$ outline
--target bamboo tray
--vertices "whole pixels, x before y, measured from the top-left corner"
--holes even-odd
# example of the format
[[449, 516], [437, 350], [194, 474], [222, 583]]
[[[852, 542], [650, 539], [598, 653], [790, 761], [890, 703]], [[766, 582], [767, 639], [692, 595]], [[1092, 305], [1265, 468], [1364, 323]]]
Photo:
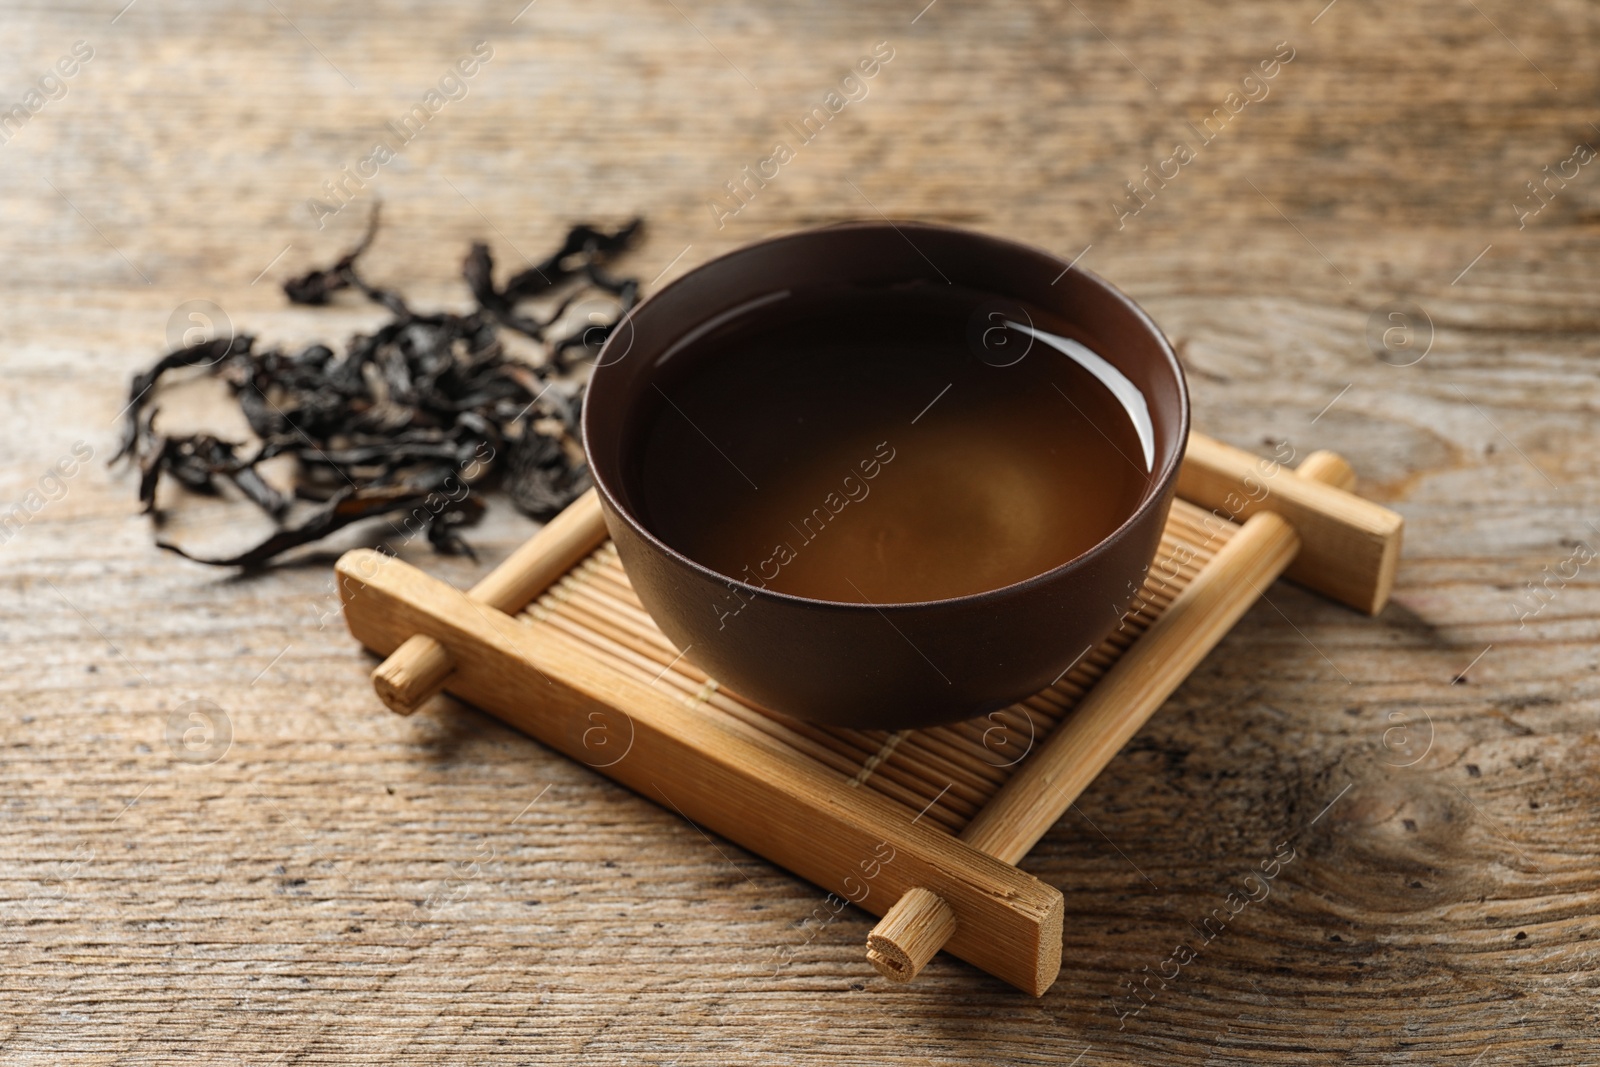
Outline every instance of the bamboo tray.
[[1351, 467], [1331, 452], [1312, 453], [1294, 470], [1195, 434], [1191, 437], [1161, 548], [1120, 628], [1077, 660], [1050, 688], [1001, 712], [954, 726], [890, 733], [815, 726], [756, 707], [702, 674], [665, 639], [639, 604], [605, 530], [594, 491], [574, 503], [469, 592], [460, 591], [390, 556], [366, 549], [346, 553], [336, 566], [347, 623], [357, 641], [388, 658], [372, 674], [380, 699], [403, 715], [444, 689], [693, 821], [882, 917], [867, 941], [867, 960], [888, 978], [909, 982], [941, 948], [1034, 995], [1043, 995], [1059, 973], [1065, 901], [1060, 892], [1014, 866], [1280, 574], [1359, 610], [1376, 614], [1387, 600], [1400, 550], [1401, 516], [1354, 495]]

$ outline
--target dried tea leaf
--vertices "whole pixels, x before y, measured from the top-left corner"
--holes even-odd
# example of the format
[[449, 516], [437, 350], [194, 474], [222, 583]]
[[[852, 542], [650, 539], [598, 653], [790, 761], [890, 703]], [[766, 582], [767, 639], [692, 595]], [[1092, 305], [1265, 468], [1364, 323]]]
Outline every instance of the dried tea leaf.
[[292, 304], [316, 306], [325, 305], [333, 293], [358, 284], [354, 272], [355, 263], [371, 246], [376, 237], [380, 222], [381, 208], [380, 204], [374, 206], [370, 216], [367, 230], [361, 241], [329, 268], [317, 269], [283, 283], [283, 290]]
[[249, 569], [259, 568], [281, 553], [318, 540], [355, 522], [425, 507], [428, 494], [404, 486], [361, 489], [352, 487], [338, 494], [296, 525], [281, 528], [254, 547], [232, 557], [206, 558], [194, 556], [176, 544], [158, 540], [157, 546], [194, 561], [210, 565], [238, 567]]
[[[577, 443], [582, 384], [566, 379], [572, 352], [595, 350], [639, 296], [638, 279], [612, 276], [605, 268], [643, 232], [639, 219], [611, 232], [588, 224], [573, 226], [554, 253], [497, 287], [489, 247], [474, 243], [463, 265], [463, 277], [478, 307], [468, 314], [414, 312], [399, 295], [365, 282], [356, 267], [378, 236], [379, 214], [375, 208], [363, 239], [331, 265], [286, 282], [285, 293], [293, 304], [325, 306], [339, 290], [354, 289], [389, 310], [391, 319], [369, 334], [354, 335], [341, 351], [316, 343], [294, 354], [276, 348], [258, 349], [252, 336], [229, 337], [169, 353], [132, 380], [122, 445], [116, 458], [131, 457], [140, 471], [139, 500], [153, 516], [159, 482], [168, 476], [192, 491], [214, 495], [226, 481], [281, 524], [272, 537], [236, 555], [198, 562], [251, 569], [357, 521], [406, 512], [406, 535], [423, 532], [440, 552], [470, 552], [458, 530], [480, 518], [484, 506], [469, 490], [488, 481], [501, 481], [518, 508], [538, 518], [551, 518], [586, 489], [590, 479]], [[207, 434], [167, 435], [156, 429], [154, 399], [168, 371], [199, 367], [226, 384], [260, 444], [247, 456], [243, 445]], [[574, 304], [597, 292], [609, 294], [620, 307], [617, 317], [552, 341], [544, 335]], [[256, 470], [261, 462], [287, 453], [297, 461], [294, 485], [276, 488]], [[541, 341], [543, 359], [533, 363], [511, 357], [501, 339], [502, 327]], [[537, 298], [554, 303], [538, 315], [525, 305]], [[160, 545], [187, 556], [176, 544]]]

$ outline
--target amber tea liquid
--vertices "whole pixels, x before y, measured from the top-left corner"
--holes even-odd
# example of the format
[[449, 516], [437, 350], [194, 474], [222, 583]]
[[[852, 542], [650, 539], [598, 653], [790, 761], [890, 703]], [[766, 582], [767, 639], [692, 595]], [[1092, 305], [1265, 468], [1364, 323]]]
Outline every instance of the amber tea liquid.
[[809, 598], [875, 604], [934, 600], [988, 591], [1042, 574], [1094, 547], [1133, 513], [1152, 478], [1132, 419], [1110, 390], [1070, 357], [1010, 327], [984, 296], [937, 284], [868, 292], [837, 292], [774, 300], [666, 357], [656, 409], [637, 428], [645, 437], [632, 478], [643, 524], [674, 549], [717, 572], [750, 584]]

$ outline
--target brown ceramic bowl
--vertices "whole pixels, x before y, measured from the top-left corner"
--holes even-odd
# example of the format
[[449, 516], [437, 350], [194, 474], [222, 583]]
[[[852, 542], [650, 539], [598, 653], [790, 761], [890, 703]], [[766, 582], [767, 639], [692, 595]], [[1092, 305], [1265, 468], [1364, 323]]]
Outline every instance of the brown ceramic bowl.
[[[665, 635], [720, 684], [772, 710], [814, 721], [871, 729], [921, 727], [989, 713], [1047, 687], [1116, 625], [1159, 546], [1188, 432], [1188, 397], [1180, 364], [1158, 327], [1131, 300], [1097, 277], [1026, 245], [942, 225], [873, 222], [837, 225], [766, 240], [718, 258], [686, 274], [636, 307], [601, 349], [582, 417], [585, 445], [607, 524], [635, 591]], [[869, 604], [815, 600], [758, 587], [706, 567], [668, 545], [643, 517], [640, 473], [641, 425], [658, 409], [665, 353], [679, 375], [696, 355], [692, 339], [741, 314], [755, 314], [775, 294], [846, 285], [875, 286], [947, 282], [1022, 305], [1105, 358], [1144, 394], [1153, 430], [1153, 457], [1142, 497], [1119, 527], [1088, 551], [1031, 578], [975, 594], [922, 602]], [[730, 589], [745, 603], [734, 625], [721, 625], [712, 605], [726, 600]]]

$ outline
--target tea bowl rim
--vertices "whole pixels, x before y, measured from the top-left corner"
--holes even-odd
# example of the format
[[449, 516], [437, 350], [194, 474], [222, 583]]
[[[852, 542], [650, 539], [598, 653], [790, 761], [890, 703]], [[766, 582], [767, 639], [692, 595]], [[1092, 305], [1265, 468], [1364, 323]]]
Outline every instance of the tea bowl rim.
[[[984, 606], [986, 602], [999, 602], [1057, 582], [1112, 550], [1155, 509], [1165, 506], [1185, 453], [1191, 422], [1191, 403], [1185, 372], [1168, 338], [1147, 312], [1121, 290], [1097, 274], [1027, 242], [948, 224], [883, 218], [843, 221], [791, 231], [748, 242], [701, 263], [650, 295], [629, 310], [598, 351], [585, 393], [580, 422], [582, 440], [593, 484], [603, 503], [651, 548], [704, 577], [735, 590], [809, 610], [854, 613], [895, 611], [900, 613]], [[590, 415], [597, 382], [607, 366], [607, 353], [623, 336], [631, 336], [632, 321], [670, 293], [695, 284], [713, 267], [771, 246], [844, 229], [893, 232], [911, 243], [905, 231], [933, 233], [990, 244], [1005, 255], [1034, 257], [1046, 265], [1080, 274], [1100, 295], [1120, 304], [1153, 337], [1177, 388], [1180, 419], [1173, 439], [1177, 443], [1151, 478], [1140, 502], [1121, 523], [1089, 548], [1054, 567], [1024, 579], [972, 593], [935, 599], [896, 601], [843, 601], [806, 597], [754, 584], [711, 568], [667, 544], [620, 500], [590, 450]]]

